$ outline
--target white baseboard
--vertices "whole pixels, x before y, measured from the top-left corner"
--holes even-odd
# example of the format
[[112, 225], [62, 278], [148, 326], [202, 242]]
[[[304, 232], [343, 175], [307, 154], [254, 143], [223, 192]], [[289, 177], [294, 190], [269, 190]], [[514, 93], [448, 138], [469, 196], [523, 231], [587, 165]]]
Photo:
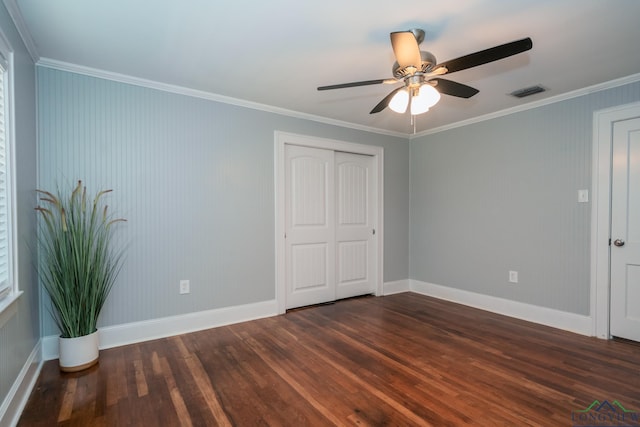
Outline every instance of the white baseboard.
[[0, 426], [16, 426], [24, 408], [39, 376], [42, 366], [42, 361], [41, 356], [42, 352], [41, 348], [42, 342], [38, 340], [32, 351], [4, 400], [0, 406]]
[[410, 279], [401, 280], [389, 282], [385, 282], [383, 285], [383, 295], [390, 295], [398, 293], [406, 292], [410, 290]]
[[[257, 303], [230, 307], [119, 325], [104, 327], [99, 329], [100, 349], [104, 349], [206, 329], [256, 319], [274, 316], [278, 314], [277, 300], [273, 300]], [[529, 321], [589, 336], [593, 336], [593, 326], [591, 317], [518, 302], [410, 279], [383, 283], [383, 296], [410, 291], [520, 319]], [[58, 359], [58, 336], [53, 336], [42, 337], [42, 360]]]
[[[207, 329], [277, 315], [277, 304], [276, 300], [210, 310], [144, 321], [99, 328], [99, 349], [105, 349], [135, 343]], [[49, 360], [58, 359], [58, 336], [48, 336], [43, 338], [42, 359]]]
[[508, 316], [588, 336], [594, 336], [592, 317], [533, 305], [458, 289], [414, 280], [410, 280], [410, 287], [411, 291], [421, 294], [465, 305]]

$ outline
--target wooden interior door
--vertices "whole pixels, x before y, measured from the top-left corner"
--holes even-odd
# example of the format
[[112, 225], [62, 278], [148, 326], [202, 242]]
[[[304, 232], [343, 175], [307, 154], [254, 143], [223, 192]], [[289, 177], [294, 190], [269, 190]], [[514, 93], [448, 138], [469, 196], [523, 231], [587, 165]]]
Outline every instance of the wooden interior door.
[[610, 333], [614, 336], [640, 341], [640, 117], [615, 123], [613, 130], [613, 155], [611, 201], [611, 246], [610, 250], [611, 268], [611, 288]]
[[359, 154], [335, 152], [336, 182], [336, 255], [337, 259], [336, 272], [336, 300], [375, 292], [375, 253], [374, 246], [375, 230], [373, 224], [375, 213], [374, 207], [375, 193], [372, 169], [373, 163], [373, 157]]
[[359, 295], [375, 293], [376, 285], [377, 256], [375, 246], [376, 190], [373, 169], [373, 156], [340, 152], [324, 149], [286, 144], [285, 149], [285, 253], [286, 309], [316, 304]]
[[292, 308], [335, 300], [335, 210], [334, 151], [293, 145], [286, 145], [285, 150], [286, 165], [285, 170], [285, 189], [286, 205], [285, 220], [286, 308]]

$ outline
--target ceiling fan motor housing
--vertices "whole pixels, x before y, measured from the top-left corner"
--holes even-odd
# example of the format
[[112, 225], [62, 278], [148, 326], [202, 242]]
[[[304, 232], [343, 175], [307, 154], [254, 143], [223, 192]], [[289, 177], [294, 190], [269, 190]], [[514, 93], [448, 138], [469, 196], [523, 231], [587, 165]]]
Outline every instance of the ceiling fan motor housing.
[[425, 51], [420, 51], [421, 57], [421, 65], [420, 69], [417, 69], [413, 66], [400, 67], [397, 61], [393, 64], [392, 72], [394, 77], [399, 80], [418, 73], [423, 73], [425, 74], [430, 72], [436, 64], [436, 59], [434, 55], [429, 52]]

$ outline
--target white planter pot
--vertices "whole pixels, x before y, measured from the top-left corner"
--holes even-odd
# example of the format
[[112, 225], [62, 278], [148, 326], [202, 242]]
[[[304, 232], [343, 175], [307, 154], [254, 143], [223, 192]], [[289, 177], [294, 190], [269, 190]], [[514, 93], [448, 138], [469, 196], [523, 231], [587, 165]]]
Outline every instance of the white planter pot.
[[74, 338], [59, 338], [59, 360], [60, 370], [66, 372], [74, 372], [89, 368], [98, 362], [99, 349], [98, 348], [98, 330], [90, 335]]

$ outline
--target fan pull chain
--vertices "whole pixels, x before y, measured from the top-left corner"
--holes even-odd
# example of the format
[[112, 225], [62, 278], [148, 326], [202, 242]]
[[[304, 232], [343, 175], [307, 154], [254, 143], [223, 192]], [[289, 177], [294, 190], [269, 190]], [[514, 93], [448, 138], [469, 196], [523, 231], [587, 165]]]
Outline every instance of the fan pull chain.
[[[410, 112], [410, 123], [413, 128], [413, 134], [417, 133], [416, 132], [416, 118], [414, 114], [411, 114], [411, 110]], [[408, 89], [409, 94], [408, 109], [411, 109], [413, 99], [414, 95], [414, 90], [412, 89]]]

